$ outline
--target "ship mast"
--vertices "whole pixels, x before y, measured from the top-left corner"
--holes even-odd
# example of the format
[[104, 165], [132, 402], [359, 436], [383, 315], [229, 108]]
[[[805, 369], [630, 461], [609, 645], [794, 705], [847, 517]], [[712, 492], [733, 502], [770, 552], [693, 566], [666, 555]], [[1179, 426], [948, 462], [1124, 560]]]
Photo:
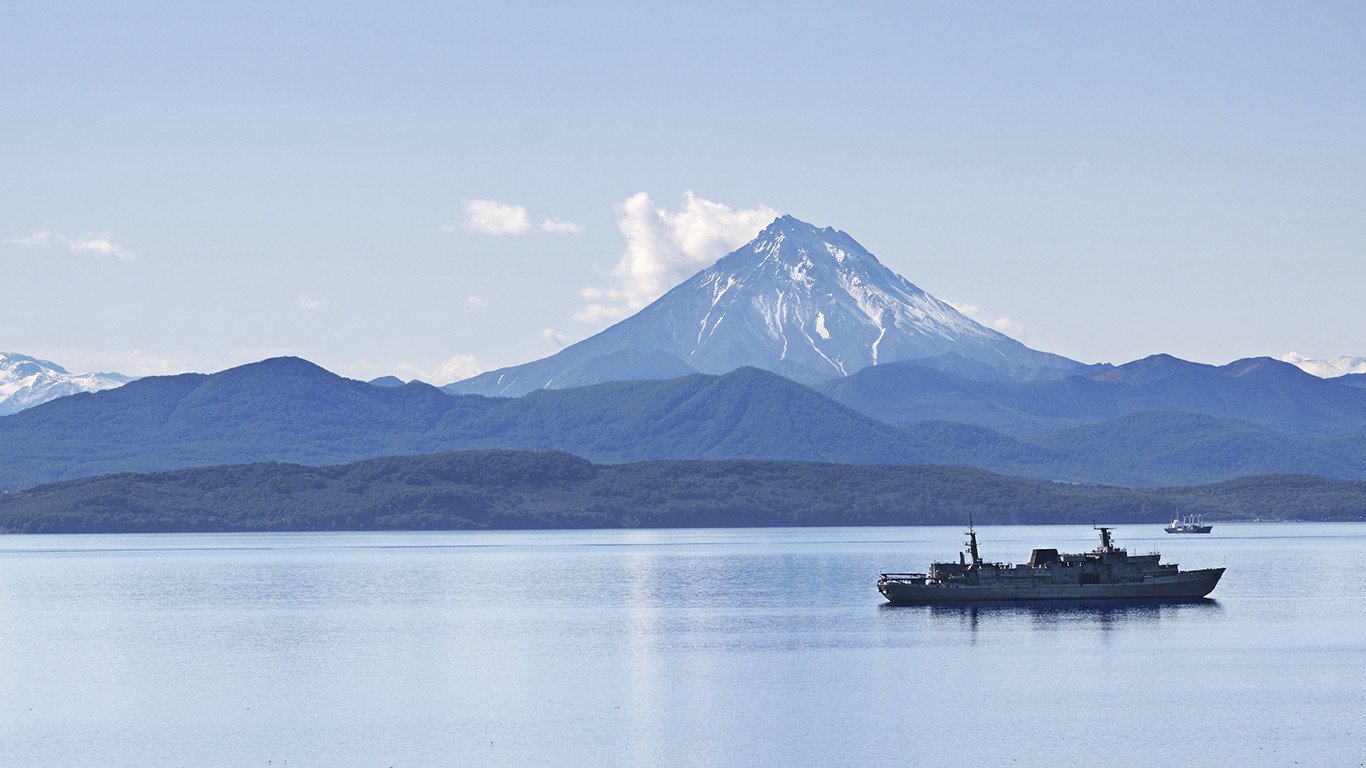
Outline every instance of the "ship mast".
[[968, 545], [973, 567], [980, 567], [981, 563], [975, 531], [973, 527], [972, 517], [970, 514], [969, 523], [969, 530], [965, 533], [968, 537]]
[[1093, 528], [1099, 531], [1100, 539], [1100, 546], [1097, 551], [1100, 552], [1108, 552], [1112, 551], [1112, 541], [1111, 534], [1112, 528], [1108, 527], [1101, 527], [1095, 526], [1093, 521]]

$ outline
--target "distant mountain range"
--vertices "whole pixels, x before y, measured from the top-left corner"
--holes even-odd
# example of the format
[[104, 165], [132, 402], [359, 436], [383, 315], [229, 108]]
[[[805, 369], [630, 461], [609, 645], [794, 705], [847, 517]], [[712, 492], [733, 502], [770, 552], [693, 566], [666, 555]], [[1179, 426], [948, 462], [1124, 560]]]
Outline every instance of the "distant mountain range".
[[[1298, 473], [1366, 480], [1366, 391], [1278, 369], [1276, 361], [1246, 360], [1219, 368], [1158, 360], [1101, 371], [1104, 381], [1075, 377], [1055, 382], [977, 382], [909, 364], [868, 369], [865, 376], [897, 374], [889, 393], [899, 408], [883, 422], [855, 409], [882, 412], [859, 376], [847, 378], [861, 395], [835, 391], [853, 407], [776, 374], [748, 367], [720, 376], [697, 374], [661, 381], [616, 382], [566, 390], [540, 391], [514, 399], [450, 395], [421, 383], [384, 388], [342, 378], [298, 358], [278, 358], [217, 373], [145, 378], [106, 392], [60, 399], [0, 420], [0, 490], [99, 474], [268, 461], [327, 464], [398, 454], [493, 448], [567, 451], [595, 461], [620, 462], [662, 459], [777, 459], [863, 464], [955, 464], [1040, 479], [1137, 485], [1178, 485], [1219, 481], [1252, 474]], [[1169, 366], [1198, 375], [1176, 377], [1196, 394], [1179, 397], [1171, 378], [1154, 372]], [[1011, 425], [1014, 434], [944, 417], [952, 414]], [[903, 395], [925, 392], [934, 407], [924, 407]], [[1121, 398], [1108, 388], [1123, 385]]]
[[[1033, 349], [973, 321], [888, 269], [844, 232], [780, 217], [755, 238], [625, 320], [548, 358], [439, 388], [386, 375], [367, 383], [342, 378], [299, 358], [276, 358], [215, 373], [129, 379], [115, 374], [72, 375], [51, 363], [19, 355], [0, 355], [0, 492], [112, 473], [151, 472], [267, 462], [328, 466], [397, 455], [476, 450], [564, 451], [598, 463], [755, 460], [838, 463], [847, 477], [884, 478], [848, 466], [933, 465], [980, 470], [1039, 481], [1153, 487], [1215, 483], [1253, 475], [1313, 475], [1344, 481], [1366, 481], [1366, 373], [1321, 379], [1286, 362], [1256, 357], [1214, 367], [1159, 354], [1123, 365], [1087, 365]], [[128, 499], [91, 500], [89, 489], [141, 488], [137, 483], [91, 483], [80, 503], [115, 507]], [[262, 471], [274, 479], [309, 473]], [[824, 475], [803, 470], [803, 484]]]
[[1297, 476], [1255, 477], [1209, 486], [1147, 490], [1032, 481], [958, 467], [914, 466], [862, 466], [778, 461], [663, 461], [603, 466], [563, 453], [477, 451], [376, 459], [342, 466], [315, 467], [276, 463], [204, 468], [167, 473], [111, 475], [46, 486], [25, 492], [0, 495], [0, 532], [81, 532], [435, 529], [485, 529], [830, 525], [957, 524], [972, 516], [978, 524], [1091, 522], [1159, 524], [1180, 515], [1201, 514], [1212, 520], [1267, 519], [1360, 520], [1366, 513], [1366, 483]]
[[56, 363], [16, 353], [0, 352], [0, 417], [64, 396], [84, 392], [93, 392], [117, 387], [131, 381], [130, 377], [115, 373], [96, 373], [72, 374]]
[[1094, 366], [1062, 379], [1020, 382], [960, 375], [969, 362], [952, 356], [869, 367], [853, 375], [817, 384], [814, 389], [860, 412], [890, 424], [907, 425], [933, 420], [947, 420], [982, 426], [1017, 436], [1103, 421], [1141, 412], [1172, 411], [1237, 419], [1291, 434], [1326, 436], [1366, 429], [1366, 391], [1342, 381], [1319, 379], [1290, 364], [1267, 358], [1247, 358], [1220, 367], [1189, 362], [1166, 355], [1156, 355], [1119, 366]]
[[1000, 370], [1034, 378], [1060, 375], [1081, 365], [1062, 356], [1036, 351], [971, 319], [887, 268], [847, 233], [782, 216], [751, 241], [690, 278], [632, 316], [591, 337], [542, 360], [489, 372], [446, 386], [448, 393], [517, 396], [538, 389], [558, 389], [616, 380], [673, 378], [691, 371], [720, 375], [747, 365], [773, 371], [805, 384], [852, 374], [867, 367], [951, 352]]

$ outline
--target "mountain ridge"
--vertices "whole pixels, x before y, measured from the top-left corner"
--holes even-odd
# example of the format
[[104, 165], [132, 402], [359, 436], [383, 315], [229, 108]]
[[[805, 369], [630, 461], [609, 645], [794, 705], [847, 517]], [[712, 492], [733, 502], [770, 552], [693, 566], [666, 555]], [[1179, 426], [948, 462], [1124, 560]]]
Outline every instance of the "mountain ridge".
[[615, 382], [568, 390], [538, 392], [520, 399], [449, 395], [419, 382], [388, 388], [343, 378], [300, 358], [276, 358], [215, 373], [143, 378], [117, 390], [56, 400], [0, 420], [0, 489], [16, 489], [40, 483], [119, 471], [149, 471], [269, 460], [324, 464], [405, 453], [481, 448], [564, 449], [598, 461], [626, 461], [650, 458], [766, 458], [878, 463], [914, 463], [919, 448], [893, 427], [864, 416], [784, 377], [749, 367], [720, 376], [695, 374], [668, 381]]
[[[750, 367], [719, 376], [696, 373], [673, 380], [614, 382], [564, 390], [540, 390], [518, 399], [448, 394], [420, 382], [387, 388], [343, 378], [299, 358], [277, 358], [221, 372], [140, 379], [119, 389], [58, 399], [0, 420], [0, 491], [112, 472], [175, 470], [198, 466], [275, 461], [322, 465], [393, 455], [477, 449], [563, 450], [600, 463], [674, 459], [756, 459], [812, 461], [866, 465], [907, 464], [959, 465], [1039, 479], [1155, 486], [1229, 479], [1251, 473], [1307, 473], [1345, 479], [1366, 479], [1366, 429], [1334, 435], [1291, 434], [1223, 415], [1161, 411], [1118, 412], [1115, 418], [1087, 422], [1043, 413], [1033, 428], [1016, 435], [943, 418], [894, 427], [780, 375]], [[973, 382], [929, 369], [918, 370], [970, 391], [987, 385], [1027, 391], [1058, 382]], [[1084, 393], [1107, 384], [1073, 377], [1060, 383]], [[1252, 366], [1233, 379], [1256, 382], [1260, 366]], [[1323, 381], [1321, 386], [1366, 397], [1366, 392]], [[869, 369], [881, 375], [898, 369], [891, 365]]]

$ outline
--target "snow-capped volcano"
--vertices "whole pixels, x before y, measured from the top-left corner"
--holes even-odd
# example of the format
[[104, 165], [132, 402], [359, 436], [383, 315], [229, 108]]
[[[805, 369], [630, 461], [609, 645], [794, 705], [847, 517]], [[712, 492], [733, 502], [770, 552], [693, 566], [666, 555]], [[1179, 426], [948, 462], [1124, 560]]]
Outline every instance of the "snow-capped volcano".
[[67, 395], [83, 392], [91, 392], [118, 387], [132, 379], [117, 373], [100, 373], [72, 374], [53, 362], [15, 353], [0, 352], [0, 417]]
[[746, 365], [767, 369], [807, 383], [845, 376], [870, 365], [956, 353], [970, 359], [1010, 368], [1072, 368], [1079, 364], [1064, 357], [1036, 351], [976, 322], [887, 268], [848, 234], [828, 227], [821, 229], [786, 215], [777, 219], [751, 241], [679, 285], [631, 317], [546, 359], [486, 373], [448, 387], [453, 392], [516, 396], [536, 389], [584, 385], [582, 376], [566, 376], [602, 356], [627, 350], [668, 355], [695, 371], [720, 374]]

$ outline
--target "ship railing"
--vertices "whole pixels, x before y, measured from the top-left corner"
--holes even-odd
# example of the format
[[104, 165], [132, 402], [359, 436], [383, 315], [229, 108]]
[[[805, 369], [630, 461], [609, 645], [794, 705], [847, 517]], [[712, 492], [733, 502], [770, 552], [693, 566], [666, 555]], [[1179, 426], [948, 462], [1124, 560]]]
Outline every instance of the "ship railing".
[[924, 580], [928, 578], [928, 573], [881, 573], [880, 576], [882, 580]]

